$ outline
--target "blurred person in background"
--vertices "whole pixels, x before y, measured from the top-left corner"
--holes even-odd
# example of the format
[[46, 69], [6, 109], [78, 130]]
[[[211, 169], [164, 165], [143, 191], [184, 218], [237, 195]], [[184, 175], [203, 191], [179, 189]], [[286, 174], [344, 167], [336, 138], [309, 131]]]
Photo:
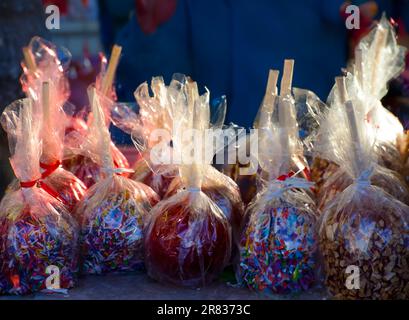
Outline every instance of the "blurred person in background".
[[[256, 1], [236, 0], [134, 0], [134, 13], [128, 22], [115, 36], [115, 42], [123, 46], [123, 53], [117, 74], [118, 98], [127, 101], [134, 101], [133, 92], [140, 83], [150, 80], [152, 76], [163, 75], [167, 83], [175, 72], [191, 75], [201, 86], [207, 85], [213, 98], [226, 94], [228, 101], [227, 123], [231, 121], [247, 128], [251, 126], [264, 92], [268, 68], [281, 69], [284, 58], [295, 58], [294, 86], [313, 90], [324, 102], [333, 84], [334, 77], [341, 73], [341, 68], [345, 67], [355, 45], [370, 29], [374, 20], [379, 18], [384, 10], [388, 16], [401, 17], [400, 23], [408, 22], [409, 9], [408, 0], [351, 1], [339, 0], [302, 0], [282, 1], [260, 0]], [[347, 30], [345, 24], [345, 7], [351, 3], [360, 6], [361, 30]], [[106, 4], [116, 0], [104, 0]]]
[[119, 1], [103, 0], [98, 0], [98, 10], [100, 26], [101, 37], [101, 41], [105, 52], [110, 52], [112, 46], [115, 42], [116, 35], [128, 22], [135, 9], [135, 0], [123, 0]]
[[267, 74], [269, 68], [280, 69], [285, 58], [295, 58], [294, 86], [309, 88], [325, 99], [332, 85], [334, 77], [339, 74], [347, 58], [347, 35], [345, 25], [339, 12], [344, 0], [303, 0], [281, 1], [260, 0], [256, 1], [236, 0], [149, 0], [136, 0], [136, 13], [122, 30], [116, 35], [116, 42], [123, 46], [123, 56], [117, 72], [118, 94], [123, 100], [133, 100], [132, 94], [136, 86], [156, 75], [163, 75], [168, 82], [174, 72], [187, 73], [202, 86], [207, 85], [213, 98], [226, 94], [228, 101], [227, 122], [231, 121], [245, 127], [251, 126], [264, 93]]

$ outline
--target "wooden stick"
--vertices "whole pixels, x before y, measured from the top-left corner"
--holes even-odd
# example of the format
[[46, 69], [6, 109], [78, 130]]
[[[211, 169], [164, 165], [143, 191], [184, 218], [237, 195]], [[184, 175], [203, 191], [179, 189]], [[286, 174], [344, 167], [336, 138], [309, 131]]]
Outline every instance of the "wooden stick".
[[345, 78], [343, 77], [336, 77], [335, 79], [336, 81], [338, 93], [340, 98], [340, 102], [345, 106], [347, 113], [348, 122], [351, 130], [351, 140], [359, 145], [359, 134], [356, 121], [355, 113], [353, 107], [353, 105], [351, 101], [347, 101], [347, 94], [345, 84]]
[[267, 117], [269, 112], [272, 112], [274, 108], [274, 98], [277, 94], [277, 86], [279, 71], [270, 69], [269, 72], [267, 84], [263, 101], [257, 113], [254, 123], [254, 128], [259, 128], [269, 124], [266, 122], [268, 121]]
[[280, 96], [282, 96], [282, 97], [291, 93], [292, 82], [294, 65], [294, 60], [290, 59], [286, 59], [284, 62], [284, 66], [283, 75], [281, 82], [280, 89]]
[[346, 101], [345, 106], [348, 122], [350, 130], [350, 134], [354, 155], [355, 159], [357, 163], [358, 170], [362, 171], [363, 170], [364, 170], [362, 162], [363, 161], [360, 147], [361, 145], [357, 123], [353, 104], [351, 100], [347, 100], [349, 101]]
[[336, 83], [340, 99], [340, 102], [344, 105], [348, 98], [348, 96], [345, 83], [345, 77], [340, 76], [335, 78]]
[[194, 103], [199, 96], [198, 86], [196, 81], [192, 81], [187, 83], [188, 89], [189, 89], [191, 94], [191, 97], [193, 100]]
[[284, 99], [280, 99], [279, 103], [278, 104], [278, 115], [281, 131], [280, 137], [280, 141], [282, 148], [283, 164], [286, 164], [286, 169], [282, 168], [283, 171], [287, 171], [284, 173], [287, 173], [289, 169], [289, 165], [291, 154], [290, 155], [289, 144], [288, 124], [289, 110], [289, 106], [287, 106], [288, 101]]
[[279, 72], [278, 70], [274, 70], [270, 69], [269, 72], [267, 84], [265, 94], [265, 102], [267, 102], [267, 104], [272, 105], [274, 96], [277, 95], [277, 84], [278, 80]]
[[[94, 113], [95, 110], [93, 109], [95, 108], [94, 105], [94, 99], [95, 91], [96, 91], [94, 87], [90, 87], [89, 90], [87, 90], [88, 97], [91, 108], [92, 113]], [[94, 115], [93, 118], [95, 118]]]
[[403, 154], [403, 163], [405, 166], [409, 156], [409, 132], [407, 132], [403, 134], [404, 136], [403, 138], [404, 142], [404, 146], [405, 148]]
[[92, 90], [88, 90], [88, 95], [90, 102], [92, 110], [94, 125], [98, 129], [101, 141], [101, 151], [100, 149], [101, 154], [102, 164], [103, 168], [109, 169], [113, 169], [114, 167], [110, 148], [111, 142], [108, 130], [105, 124], [104, 114], [101, 107], [97, 93], [95, 88], [90, 89]]
[[399, 147], [399, 149], [401, 156], [401, 160], [403, 164], [406, 164], [407, 161], [409, 156], [409, 133], [407, 132], [405, 132], [398, 135], [397, 139], [397, 143]]
[[27, 99], [22, 101], [28, 101], [24, 105], [20, 116], [21, 118], [21, 133], [22, 137], [20, 137], [22, 146], [28, 155], [32, 156], [34, 151], [32, 150], [38, 146], [34, 146], [27, 137], [28, 137], [33, 134], [32, 130], [33, 112], [33, 103], [32, 99]]
[[52, 126], [51, 120], [50, 99], [50, 93], [49, 82], [43, 82], [42, 85], [42, 101], [43, 121], [43, 125], [47, 130], [51, 130], [51, 124]]
[[194, 121], [195, 107], [195, 103], [199, 96], [198, 87], [197, 82], [193, 81], [189, 81], [186, 83], [188, 95], [188, 113], [189, 119], [188, 117], [189, 126], [193, 126], [191, 127], [194, 128]]
[[[201, 188], [201, 163], [197, 163], [195, 158], [191, 166], [191, 177], [189, 178], [191, 185], [188, 187]], [[192, 116], [192, 129], [198, 130], [202, 130], [202, 112], [201, 108], [197, 108], [193, 105]], [[198, 91], [197, 82], [188, 82], [188, 89], [190, 93], [192, 99], [194, 104], [199, 96]], [[200, 156], [204, 157], [203, 156], [203, 149]], [[203, 141], [200, 142], [203, 143]]]
[[[282, 147], [282, 163], [281, 170], [286, 173], [290, 170], [290, 164], [291, 156], [289, 148], [288, 122], [289, 112], [286, 100], [279, 99], [278, 108], [278, 116], [280, 124], [281, 130], [280, 140]], [[291, 94], [292, 81], [293, 75], [294, 64], [294, 60], [286, 59], [284, 62], [284, 67], [283, 74], [280, 87], [280, 97], [284, 97]]]
[[363, 60], [362, 54], [362, 50], [357, 47], [355, 51], [355, 70], [357, 74], [357, 78], [359, 83], [362, 88], [364, 84], [363, 69], [363, 63], [362, 58]]
[[103, 79], [102, 84], [102, 92], [105, 96], [113, 85], [114, 76], [119, 62], [120, 55], [123, 48], [117, 45], [113, 46], [108, 66], [107, 71]]
[[361, 145], [357, 123], [354, 109], [352, 101], [348, 100], [348, 96], [345, 84], [345, 77], [336, 77], [335, 79], [336, 81], [338, 92], [340, 98], [340, 102], [345, 106], [347, 117], [348, 124], [350, 129], [350, 135], [355, 159], [358, 165], [359, 170], [363, 170], [362, 165], [362, 155], [360, 147]]
[[36, 64], [31, 52], [28, 47], [23, 47], [23, 49], [22, 49], [25, 62], [25, 64], [29, 71], [34, 72], [36, 71]]
[[374, 42], [375, 50], [374, 67], [372, 71], [371, 87], [372, 93], [374, 93], [376, 81], [378, 76], [379, 66], [381, 58], [382, 49], [385, 47], [387, 38], [387, 34], [386, 30], [382, 27], [378, 27], [377, 31], [376, 32]]

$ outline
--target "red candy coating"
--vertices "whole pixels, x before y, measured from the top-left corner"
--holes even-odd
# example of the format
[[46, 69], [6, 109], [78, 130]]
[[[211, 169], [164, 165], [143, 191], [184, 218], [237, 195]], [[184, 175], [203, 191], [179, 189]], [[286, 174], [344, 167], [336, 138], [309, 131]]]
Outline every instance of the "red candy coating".
[[146, 264], [150, 276], [158, 280], [178, 285], [193, 287], [199, 287], [207, 284], [214, 280], [223, 269], [230, 257], [230, 246], [231, 240], [229, 226], [224, 216], [220, 214], [219, 209], [217, 214], [214, 213], [214, 205], [198, 207], [189, 205], [188, 201], [185, 197], [183, 202], [169, 200], [164, 201], [156, 207], [155, 214], [152, 218], [145, 239]]

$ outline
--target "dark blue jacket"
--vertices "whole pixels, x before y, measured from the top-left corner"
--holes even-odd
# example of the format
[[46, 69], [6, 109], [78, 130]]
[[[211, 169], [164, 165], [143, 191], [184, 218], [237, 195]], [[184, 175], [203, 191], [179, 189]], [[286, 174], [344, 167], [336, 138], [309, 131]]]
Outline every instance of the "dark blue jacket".
[[142, 32], [134, 16], [117, 37], [117, 42], [123, 46], [123, 56], [117, 72], [118, 94], [122, 100], [133, 100], [132, 93], [139, 84], [157, 75], [163, 75], [168, 82], [174, 72], [190, 74], [201, 86], [207, 85], [213, 98], [226, 94], [228, 99], [228, 109], [227, 122], [232, 121], [247, 128], [251, 126], [264, 92], [269, 68], [281, 69], [285, 58], [295, 58], [293, 86], [311, 89], [325, 100], [334, 81], [334, 77], [340, 74], [340, 69], [346, 65], [346, 28], [338, 12], [343, 0], [198, 0], [178, 0], [177, 11], [171, 19], [159, 27], [154, 34], [147, 35]]

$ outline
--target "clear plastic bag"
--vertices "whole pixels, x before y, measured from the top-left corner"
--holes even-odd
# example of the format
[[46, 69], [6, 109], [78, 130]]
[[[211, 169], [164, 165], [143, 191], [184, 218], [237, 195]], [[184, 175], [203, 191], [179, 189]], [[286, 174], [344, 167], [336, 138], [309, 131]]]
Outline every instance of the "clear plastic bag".
[[[88, 120], [86, 123], [86, 129], [81, 131], [75, 130], [70, 131], [65, 137], [65, 147], [63, 165], [65, 169], [71, 172], [86, 184], [87, 189], [97, 182], [101, 174], [101, 168], [95, 155], [99, 137], [96, 136], [93, 130], [93, 121], [92, 112], [88, 116]], [[113, 142], [109, 142], [114, 165], [117, 168], [129, 168], [129, 164], [126, 158]], [[114, 107], [115, 103], [100, 92], [96, 91], [102, 106], [104, 106], [105, 114], [109, 113], [107, 109], [111, 110]], [[130, 173], [125, 171], [121, 174], [126, 177]], [[92, 85], [88, 90], [92, 90]], [[106, 124], [108, 122], [104, 120]]]
[[[70, 53], [64, 49], [59, 50], [56, 46], [38, 37], [34, 37], [25, 51], [26, 61], [22, 63], [24, 73], [21, 78], [22, 87], [25, 92], [34, 102], [35, 113], [42, 125], [41, 135], [42, 143], [42, 154], [40, 160], [40, 166], [42, 170], [42, 180], [48, 187], [52, 189], [58, 199], [66, 205], [69, 211], [73, 210], [76, 204], [83, 195], [86, 188], [84, 184], [72, 173], [63, 169], [61, 163], [63, 155], [65, 128], [67, 127], [69, 116], [66, 115], [63, 109], [70, 95], [69, 84], [65, 72], [70, 60]], [[29, 59], [33, 65], [29, 68], [26, 64], [30, 64]], [[14, 184], [12, 188], [18, 188], [18, 184]]]
[[[92, 136], [96, 133], [91, 131], [92, 123], [92, 113], [89, 113], [84, 110], [71, 119], [69, 129], [65, 138], [65, 147], [63, 167], [74, 174], [83, 181], [87, 188], [91, 186], [98, 180], [100, 174], [100, 168], [91, 153], [96, 148], [89, 143], [97, 140]], [[108, 129], [111, 123], [111, 115], [116, 105], [116, 93], [112, 83], [116, 67], [110, 68], [104, 55], [100, 54], [100, 71], [94, 84], [88, 89], [95, 88], [99, 97], [100, 103], [104, 113], [105, 123]], [[114, 164], [116, 168], [129, 168], [129, 164], [127, 159], [114, 143], [110, 140], [110, 146]], [[112, 55], [117, 58], [111, 58], [110, 63], [114, 59], [117, 65], [120, 52], [114, 49]], [[123, 172], [122, 176], [128, 176], [128, 172]], [[87, 145], [90, 150], [85, 150], [84, 145]], [[111, 79], [108, 82], [107, 78]]]
[[143, 227], [144, 221], [150, 210], [159, 200], [154, 191], [144, 184], [133, 181], [125, 177], [115, 175], [99, 181], [87, 192], [84, 202], [81, 202], [76, 211], [76, 215], [80, 222], [81, 228], [82, 271], [87, 274], [100, 274], [112, 272], [143, 270], [144, 257], [143, 242]]
[[257, 291], [263, 291], [282, 294], [297, 293], [310, 289], [317, 281], [315, 269], [317, 265], [316, 257], [317, 243], [316, 231], [317, 213], [314, 202], [308, 194], [295, 189], [312, 187], [310, 183], [305, 186], [305, 179], [289, 178], [294, 180], [281, 183], [272, 183], [259, 194], [247, 208], [246, 214], [248, 218], [241, 241], [241, 259], [239, 271], [239, 278], [250, 288]]
[[89, 126], [95, 140], [90, 143], [95, 147], [93, 154], [95, 163], [99, 165], [101, 178], [89, 189], [82, 200], [76, 208], [75, 215], [80, 223], [81, 231], [80, 244], [81, 242], [82, 272], [89, 274], [100, 274], [113, 272], [141, 270], [143, 266], [143, 229], [144, 221], [150, 210], [159, 200], [157, 194], [148, 186], [131, 180], [118, 174], [124, 171], [129, 172], [128, 168], [116, 168], [113, 163], [109, 132], [105, 125], [104, 115], [99, 102], [100, 97], [95, 90], [92, 90], [90, 100], [93, 107], [94, 122]]
[[230, 226], [223, 213], [206, 194], [200, 191], [186, 189], [162, 201], [152, 210], [147, 229], [145, 242], [146, 256], [146, 265], [150, 276], [158, 281], [171, 283], [177, 285], [192, 287], [199, 287], [207, 285], [215, 279], [223, 270], [230, 258], [231, 244]]
[[[227, 176], [217, 170], [209, 165], [203, 168], [203, 178], [201, 188], [202, 192], [204, 193], [220, 208], [230, 224], [232, 228], [233, 244], [233, 249], [235, 249], [236, 245], [240, 238], [244, 214], [244, 207], [237, 184]], [[186, 187], [184, 181], [178, 176], [173, 179], [164, 197], [164, 199], [171, 197]], [[236, 258], [236, 251], [231, 258]]]
[[[67, 170], [71, 172], [82, 181], [87, 188], [89, 188], [95, 184], [98, 180], [101, 174], [101, 168], [95, 160], [93, 156], [86, 156], [89, 154], [89, 150], [85, 150], [84, 148], [72, 148], [74, 142], [68, 142], [66, 145], [71, 151], [66, 152], [65, 158], [63, 161], [63, 167]], [[111, 145], [112, 155], [114, 159], [114, 166], [117, 168], [129, 168], [129, 164], [126, 158], [113, 142], [111, 142], [110, 147]], [[126, 177], [131, 173], [129, 172], [125, 171], [119, 174]], [[74, 137], [70, 135], [69, 140]], [[88, 143], [80, 143], [84, 145]], [[89, 140], [86, 138], [82, 140]]]
[[[394, 299], [401, 298], [406, 299], [409, 295], [408, 281], [409, 243], [409, 208], [379, 188], [363, 181], [351, 185], [335, 198], [324, 211], [320, 231], [320, 250], [323, 258], [326, 275], [325, 283], [329, 290], [335, 297], [347, 299]], [[348, 272], [348, 268], [359, 268], [359, 286], [350, 288], [346, 285], [353, 269]]]
[[78, 269], [78, 225], [62, 203], [55, 199], [46, 184], [42, 182], [39, 164], [41, 149], [41, 141], [39, 137], [40, 122], [34, 117], [32, 101], [27, 99], [17, 101], [6, 109], [2, 116], [2, 124], [8, 135], [11, 154], [10, 160], [14, 171], [20, 183], [20, 188], [7, 192], [0, 204], [0, 280], [0, 293], [13, 294], [26, 294], [45, 289], [57, 289], [53, 286], [47, 288], [48, 267], [54, 266], [59, 269], [59, 282], [53, 283], [61, 288], [70, 288], [74, 286]]
[[[230, 260], [231, 248], [231, 227], [222, 210], [201, 190], [205, 165], [202, 159], [195, 159], [191, 164], [184, 163], [179, 166], [180, 176], [186, 189], [182, 190], [162, 201], [152, 209], [150, 218], [147, 222], [145, 243], [146, 255], [146, 265], [150, 276], [156, 280], [171, 283], [176, 285], [192, 287], [200, 287], [206, 285], [215, 279], [219, 275]], [[192, 98], [195, 108], [181, 118], [176, 118], [176, 121], [184, 122], [184, 126], [177, 126], [178, 130], [173, 133], [173, 147], [179, 150], [183, 149], [183, 138], [186, 130], [194, 128], [203, 133], [208, 124], [208, 93], [200, 97], [187, 90], [188, 100]]]
[[[234, 138], [234, 142], [227, 145], [223, 151], [224, 155], [224, 159], [228, 159], [233, 154], [237, 155], [232, 164], [228, 162], [221, 164], [216, 163], [215, 167], [224, 174], [231, 178], [235, 182], [239, 188], [241, 198], [245, 206], [248, 205], [257, 193], [257, 169], [258, 163], [256, 157], [247, 159], [247, 163], [241, 163], [239, 160], [239, 154], [248, 154], [247, 151], [250, 150], [250, 142], [255, 139], [254, 135], [247, 134], [245, 129], [234, 124], [230, 124], [227, 128], [227, 130], [234, 130], [238, 139]], [[241, 174], [244, 172], [249, 174]]]
[[[397, 44], [394, 28], [384, 16], [377, 26], [365, 37], [360, 42], [355, 52], [355, 60], [350, 71], [347, 76], [346, 83], [349, 98], [354, 101], [354, 106], [368, 124], [368, 133], [376, 137], [374, 146], [377, 154], [378, 163], [387, 168], [401, 173], [403, 169], [396, 143], [397, 139], [403, 132], [403, 128], [398, 118], [382, 106], [381, 99], [387, 92], [389, 81], [398, 76], [404, 68], [405, 62], [405, 48]], [[319, 154], [315, 154], [316, 159], [312, 167], [312, 173], [313, 181], [317, 182], [317, 188], [318, 194], [326, 178], [336, 171], [337, 166], [332, 164], [327, 174], [325, 168], [330, 163], [328, 159], [322, 159]], [[339, 102], [335, 86], [328, 98], [328, 105]], [[319, 137], [313, 135], [309, 138], [310, 142]], [[318, 114], [319, 121], [323, 122], [323, 117]], [[336, 121], [330, 125], [335, 126]]]
[[338, 165], [332, 162], [322, 158], [317, 155], [314, 150], [314, 141], [318, 138], [320, 125], [323, 120], [323, 116], [328, 110], [328, 106], [323, 102], [319, 98], [314, 92], [303, 89], [293, 88], [297, 117], [300, 130], [300, 139], [302, 140], [305, 150], [306, 157], [311, 165], [310, 178], [315, 184], [314, 189], [315, 194], [319, 196], [322, 187], [329, 177], [338, 169]]
[[23, 90], [27, 96], [39, 101], [42, 88], [42, 82], [49, 81], [58, 89], [54, 98], [56, 104], [62, 106], [68, 99], [70, 95], [70, 91], [68, 79], [66, 73], [71, 60], [71, 53], [66, 49], [62, 47], [58, 47], [52, 43], [39, 37], [33, 37], [28, 46], [23, 50], [25, 59], [22, 63], [23, 73], [20, 78], [20, 82]]
[[[409, 190], [402, 177], [398, 173], [378, 165], [376, 165], [373, 170], [370, 180], [372, 185], [379, 187], [396, 199], [406, 204], [409, 204]], [[318, 207], [320, 210], [324, 209], [325, 205], [331, 201], [336, 195], [344, 190], [353, 183], [353, 179], [340, 168], [332, 174], [324, 184], [317, 198]]]
[[[397, 77], [404, 70], [405, 62], [406, 48], [397, 44], [396, 33], [394, 28], [384, 15], [379, 22], [369, 34], [361, 40], [356, 51], [354, 64], [350, 75], [347, 76], [346, 83], [349, 98], [354, 101], [354, 107], [361, 110], [364, 113], [365, 121], [369, 124], [368, 131], [376, 137], [375, 144], [379, 163], [391, 169], [399, 172], [402, 165], [400, 162], [399, 153], [397, 149], [397, 140], [403, 132], [403, 127], [398, 118], [394, 115], [382, 105], [381, 100], [386, 94], [388, 90], [388, 85], [391, 80]], [[329, 99], [336, 99], [334, 90], [330, 95]]]
[[[126, 105], [117, 105], [112, 115], [113, 123], [124, 131], [132, 135], [133, 140], [137, 149], [141, 155], [140, 159], [135, 163], [134, 168], [135, 173], [131, 176], [134, 180], [142, 182], [150, 186], [162, 197], [164, 196], [167, 191], [170, 184], [174, 178], [179, 176], [178, 167], [176, 164], [162, 163], [155, 158], [154, 149], [158, 144], [165, 145], [171, 150], [172, 143], [172, 136], [175, 129], [177, 119], [181, 117], [185, 117], [185, 113], [189, 112], [187, 102], [182, 100], [186, 99], [183, 93], [187, 84], [191, 80], [182, 74], [175, 74], [169, 86], [166, 86], [162, 77], [153, 77], [150, 86], [153, 96], [149, 95], [149, 87], [146, 82], [140, 85], [136, 90], [134, 94], [139, 107], [139, 113], [138, 115]], [[224, 121], [226, 110], [226, 100], [223, 96], [213, 109], [208, 105], [209, 111], [212, 117], [209, 122], [209, 128], [216, 129], [221, 129]], [[160, 137], [161, 141], [158, 141], [158, 129], [162, 132], [167, 134]]]
[[[378, 136], [374, 131], [373, 124], [367, 121], [367, 110], [362, 107], [364, 103], [361, 96], [356, 96], [354, 93], [350, 94], [354, 89], [353, 84], [358, 85], [352, 73], [347, 75], [345, 87], [345, 95], [352, 98], [354, 103], [354, 114], [359, 128], [362, 132], [363, 138], [359, 140], [363, 144], [357, 147], [363, 150], [361, 152], [365, 159], [365, 163], [373, 165], [372, 175], [370, 179], [372, 184], [380, 187], [397, 199], [405, 203], [409, 203], [409, 191], [402, 177], [398, 171], [392, 171], [385, 166], [400, 163], [400, 156], [395, 146], [389, 142], [378, 142]], [[338, 164], [343, 166], [332, 173], [332, 174], [321, 187], [317, 196], [318, 202], [321, 209], [333, 198], [335, 194], [344, 190], [347, 186], [353, 182], [354, 170], [358, 168], [350, 169], [347, 165], [345, 169], [344, 149], [351, 148], [347, 144], [348, 135], [351, 131], [342, 126], [334, 126], [333, 123], [342, 121], [347, 121], [339, 90], [340, 83], [337, 83], [334, 87], [329, 100], [331, 107], [326, 113], [319, 130], [318, 138], [315, 143], [315, 150], [317, 154], [331, 162]], [[349, 159], [351, 165], [358, 166], [350, 154]], [[396, 150], [397, 154], [391, 151]], [[341, 139], [346, 136], [344, 140]]]
[[[330, 119], [337, 119], [338, 126], [326, 131], [329, 145], [317, 146], [322, 150], [326, 149], [328, 158], [343, 165], [343, 172], [353, 181], [345, 190], [335, 196], [325, 207], [321, 217], [319, 234], [320, 248], [324, 263], [325, 281], [330, 293], [340, 298], [381, 299], [392, 299], [402, 297], [408, 280], [407, 265], [409, 254], [409, 207], [396, 199], [382, 189], [372, 184], [380, 184], [391, 193], [399, 188], [399, 181], [391, 175], [390, 171], [377, 168], [376, 151], [374, 147], [376, 136], [371, 134], [368, 128], [369, 124], [364, 121], [365, 110], [354, 108], [354, 101], [347, 101], [344, 106], [341, 97], [347, 95], [342, 81], [337, 81], [336, 90], [339, 94], [339, 103], [335, 103], [331, 108], [326, 126], [334, 122]], [[359, 282], [351, 281], [350, 275], [359, 271]]]
[[[182, 75], [174, 75], [171, 83], [168, 88], [161, 77], [156, 77], [152, 78], [151, 87], [153, 94], [151, 98], [148, 85], [146, 82], [142, 84], [136, 89], [134, 94], [139, 107], [139, 115], [126, 105], [117, 105], [113, 111], [112, 115], [113, 123], [125, 132], [131, 135], [138, 151], [141, 155], [134, 165], [134, 172], [131, 179], [145, 183], [154, 189], [161, 197], [165, 194], [170, 183], [174, 177], [178, 175], [178, 168], [169, 164], [162, 164], [152, 161], [152, 148], [159, 142], [170, 147], [173, 127], [173, 117], [177, 115], [179, 111], [176, 108], [177, 99], [181, 99], [181, 93], [187, 79]], [[167, 137], [162, 137], [163, 141], [158, 141], [153, 138], [157, 129], [160, 129], [167, 132]]]
[[[310, 196], [309, 189], [314, 185], [305, 179], [296, 177], [305, 169], [303, 158], [303, 149], [299, 138], [294, 100], [290, 94], [282, 91], [282, 96], [278, 97], [274, 95], [271, 104], [261, 108], [259, 120], [259, 146], [258, 159], [262, 171], [259, 175], [261, 190], [246, 209], [246, 222], [240, 245], [240, 263], [237, 274], [238, 280], [253, 290], [280, 294], [298, 293], [312, 287], [317, 280], [315, 270], [317, 266], [316, 256], [317, 244], [316, 230], [318, 214], [314, 201]], [[283, 79], [287, 77], [285, 72]]]

